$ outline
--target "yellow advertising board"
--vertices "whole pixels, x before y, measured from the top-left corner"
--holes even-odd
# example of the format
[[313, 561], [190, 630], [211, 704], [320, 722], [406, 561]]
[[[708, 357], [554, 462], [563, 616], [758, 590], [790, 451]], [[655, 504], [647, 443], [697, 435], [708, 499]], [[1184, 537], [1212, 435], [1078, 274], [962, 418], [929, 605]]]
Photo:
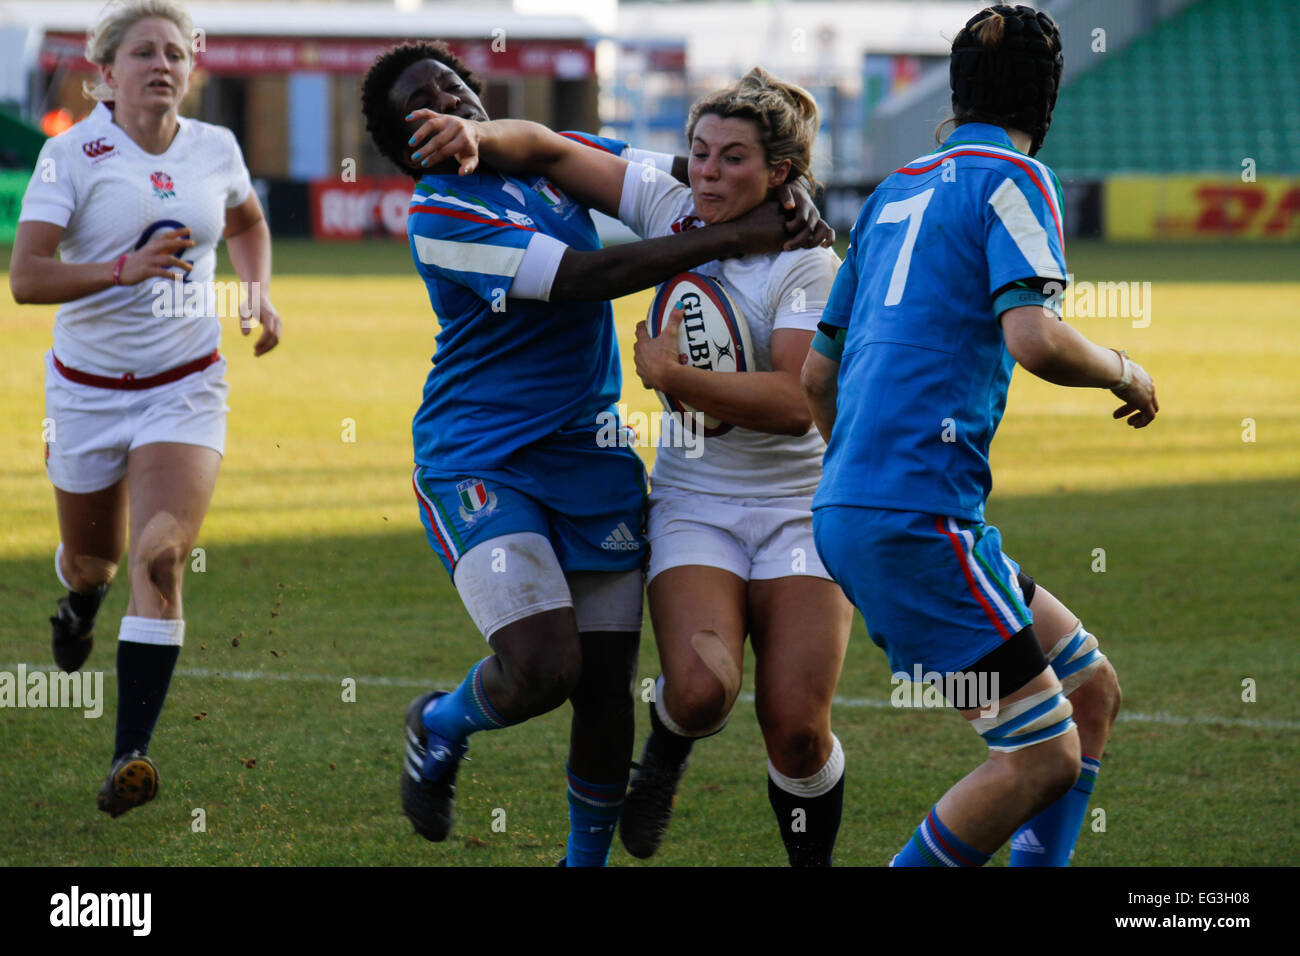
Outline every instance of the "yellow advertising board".
[[1113, 176], [1104, 182], [1104, 235], [1111, 240], [1187, 239], [1300, 240], [1300, 178], [1260, 177], [1256, 182], [1243, 182], [1240, 177], [1170, 176], [1133, 176]]

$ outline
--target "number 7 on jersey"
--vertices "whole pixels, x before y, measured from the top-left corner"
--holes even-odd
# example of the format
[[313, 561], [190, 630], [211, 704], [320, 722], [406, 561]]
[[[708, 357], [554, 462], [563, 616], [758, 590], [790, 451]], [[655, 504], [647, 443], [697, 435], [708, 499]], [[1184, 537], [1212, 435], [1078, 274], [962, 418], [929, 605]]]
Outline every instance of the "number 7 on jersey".
[[894, 267], [884, 303], [885, 306], [893, 306], [901, 302], [910, 267], [910, 263], [916, 239], [920, 229], [922, 216], [934, 192], [934, 186], [923, 192], [903, 200], [887, 203], [882, 207], [876, 223], [896, 223], [907, 221], [907, 229]]

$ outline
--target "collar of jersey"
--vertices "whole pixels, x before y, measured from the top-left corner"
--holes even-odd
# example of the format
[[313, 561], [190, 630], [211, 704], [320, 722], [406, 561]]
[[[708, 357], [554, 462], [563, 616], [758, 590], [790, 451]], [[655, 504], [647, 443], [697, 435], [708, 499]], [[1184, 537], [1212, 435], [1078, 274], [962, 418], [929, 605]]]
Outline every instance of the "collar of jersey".
[[1013, 145], [1009, 135], [1002, 127], [980, 123], [968, 123], [956, 128], [943, 144], [940, 151], [946, 150], [955, 146], [976, 144], [998, 146], [1024, 155]]
[[121, 132], [123, 139], [128, 142], [139, 154], [156, 159], [162, 159], [175, 146], [181, 135], [186, 122], [185, 118], [177, 114], [177, 132], [168, 148], [161, 154], [153, 154], [146, 151], [121, 127], [115, 124], [113, 114], [104, 101], [99, 101], [87, 119], [92, 119], [112, 126]]

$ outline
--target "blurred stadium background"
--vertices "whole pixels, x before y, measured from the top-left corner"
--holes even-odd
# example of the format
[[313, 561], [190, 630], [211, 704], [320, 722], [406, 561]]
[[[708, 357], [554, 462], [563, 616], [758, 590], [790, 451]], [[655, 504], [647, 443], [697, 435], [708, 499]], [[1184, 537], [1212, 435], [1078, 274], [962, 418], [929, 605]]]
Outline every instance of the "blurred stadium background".
[[[601, 131], [656, 150], [680, 151], [684, 116], [691, 100], [758, 63], [813, 90], [824, 112], [818, 151], [828, 217], [843, 231], [852, 223], [863, 197], [884, 175], [933, 146], [933, 129], [947, 114], [946, 51], [952, 33], [982, 2], [935, 0], [856, 2], [638, 2], [631, 0], [481, 0], [468, 12], [464, 3], [402, 0], [395, 2], [263, 2], [191, 4], [202, 47], [185, 113], [235, 130], [278, 236], [341, 240], [404, 233], [404, 184], [372, 149], [356, 107], [361, 75], [374, 56], [395, 41], [417, 37], [442, 37], [485, 78], [488, 114], [532, 119], [556, 128]], [[1227, 4], [1213, 0], [1059, 0], [1043, 4], [1062, 23], [1067, 65], [1055, 126], [1042, 155], [1067, 185], [1067, 226], [1072, 236], [1124, 239], [1300, 238], [1300, 161], [1300, 4], [1285, 0]], [[11, 238], [16, 208], [43, 135], [60, 131], [89, 112], [80, 86], [90, 69], [81, 56], [86, 26], [100, 8], [99, 2], [4, 2], [0, 2], [0, 145], [0, 175], [0, 240]]]
[[[203, 44], [185, 113], [235, 130], [276, 235], [274, 298], [287, 323], [285, 344], [260, 361], [230, 327], [231, 443], [202, 539], [207, 566], [186, 585], [189, 640], [153, 749], [164, 771], [163, 797], [111, 826], [89, 806], [107, 755], [112, 723], [64, 711], [8, 710], [0, 716], [0, 863], [553, 863], [564, 840], [564, 711], [476, 741], [453, 840], [434, 850], [409, 836], [396, 799], [400, 713], [417, 688], [456, 681], [483, 647], [423, 539], [409, 491], [410, 425], [437, 331], [404, 244], [408, 186], [369, 147], [357, 105], [361, 75], [378, 51], [407, 38], [443, 38], [485, 78], [488, 112], [623, 137], [638, 145], [676, 152], [691, 99], [759, 64], [814, 91], [824, 113], [818, 147], [825, 213], [845, 239], [864, 197], [892, 168], [930, 149], [948, 106], [946, 55], [952, 35], [983, 2], [643, 2], [606, 0], [190, 3]], [[1084, 334], [1137, 355], [1161, 383], [1162, 420], [1142, 434], [1109, 425], [1106, 398], [1017, 376], [995, 454], [992, 511], [1016, 557], [1080, 613], [1118, 666], [1127, 701], [1097, 792], [1111, 826], [1084, 830], [1077, 861], [1090, 865], [1294, 863], [1300, 850], [1293, 803], [1300, 776], [1300, 663], [1292, 636], [1300, 576], [1300, 384], [1295, 302], [1300, 294], [1300, 5], [1292, 0], [1062, 0], [1039, 4], [1059, 19], [1066, 41], [1066, 78], [1043, 155], [1065, 184], [1068, 262], [1083, 281], [1152, 282], [1147, 326], [1115, 313], [1076, 317]], [[950, 716], [892, 710], [888, 670], [857, 620], [835, 715], [852, 775], [839, 862], [876, 865], [889, 858], [935, 796], [980, 756], [976, 740]], [[41, 462], [41, 355], [48, 346], [53, 307], [16, 307], [6, 294], [0, 309], [0, 671], [46, 665], [56, 519]], [[42, 141], [85, 115], [83, 41], [99, 2], [0, 2], [0, 262]], [[659, 864], [781, 864], [764, 792], [762, 748], [751, 707], [741, 704], [727, 732], [698, 753]], [[657, 406], [631, 373], [629, 334], [650, 300], [645, 293], [617, 301], [627, 404], [641, 411]], [[112, 638], [127, 595], [119, 584], [106, 602], [95, 658], [113, 701]], [[648, 622], [639, 678], [658, 673]], [[340, 705], [340, 677], [358, 678], [357, 703]], [[208, 833], [191, 830], [193, 807], [208, 809]], [[508, 835], [489, 826], [496, 808], [510, 811]], [[354, 422], [357, 441], [339, 442], [342, 421]]]

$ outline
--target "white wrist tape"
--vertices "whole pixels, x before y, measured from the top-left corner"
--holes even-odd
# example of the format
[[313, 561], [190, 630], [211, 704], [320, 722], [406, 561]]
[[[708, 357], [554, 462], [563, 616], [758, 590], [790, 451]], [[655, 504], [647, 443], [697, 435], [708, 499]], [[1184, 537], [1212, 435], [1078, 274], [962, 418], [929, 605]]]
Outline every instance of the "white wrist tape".
[[1111, 349], [1121, 358], [1122, 364], [1121, 379], [1115, 384], [1110, 387], [1112, 391], [1121, 392], [1126, 390], [1132, 385], [1133, 379], [1133, 364], [1127, 356], [1125, 351], [1116, 349]]

